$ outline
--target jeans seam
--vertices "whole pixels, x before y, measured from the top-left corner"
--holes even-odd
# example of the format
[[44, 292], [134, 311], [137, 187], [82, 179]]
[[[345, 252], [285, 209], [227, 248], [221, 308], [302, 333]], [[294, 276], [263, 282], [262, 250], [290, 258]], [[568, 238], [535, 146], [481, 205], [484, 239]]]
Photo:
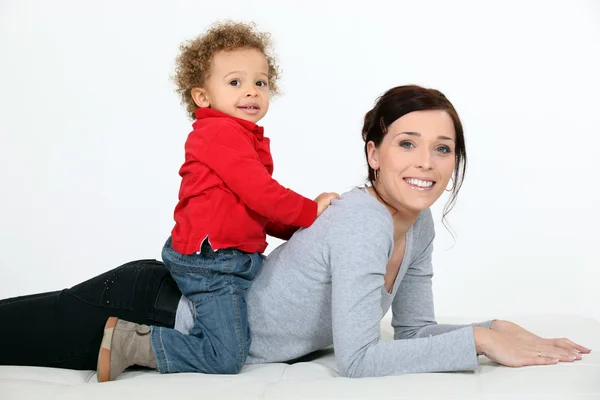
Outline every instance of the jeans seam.
[[242, 330], [241, 312], [240, 308], [239, 299], [240, 296], [234, 294], [234, 305], [236, 316], [236, 327], [238, 339], [238, 361], [243, 364], [246, 342], [245, 344], [244, 336]]
[[152, 340], [151, 341], [157, 363], [157, 368], [160, 373], [170, 373], [170, 365], [168, 360], [164, 349], [164, 345], [162, 339], [162, 327], [156, 327], [152, 326], [151, 329]]
[[[133, 295], [125, 302], [112, 302], [109, 300], [104, 301], [104, 296], [109, 288], [107, 287], [105, 282], [99, 299], [89, 300], [76, 293], [80, 286], [79, 284], [71, 288], [65, 290], [66, 293], [90, 305], [101, 307], [107, 309], [125, 309], [130, 311], [134, 309], [135, 295], [138, 284], [139, 278], [142, 272], [148, 265], [143, 265], [136, 271], [131, 292]], [[111, 276], [115, 279], [118, 279], [123, 271], [127, 271], [127, 268], [138, 268], [137, 262], [129, 262], [103, 274], [108, 280]], [[99, 282], [95, 282], [96, 284], [100, 283], [101, 286], [103, 284]], [[108, 274], [114, 274], [114, 275], [106, 275]]]
[[[212, 349], [217, 352], [220, 356], [216, 363], [209, 363], [212, 371], [207, 373], [214, 373], [216, 366], [223, 367], [224, 360], [223, 357], [226, 357], [231, 359], [235, 359], [235, 355], [233, 354], [231, 349], [226, 342], [222, 336], [216, 335], [216, 337], [209, 339], [207, 336], [205, 340], [209, 340]], [[192, 301], [192, 303], [194, 306], [194, 328], [196, 325], [201, 320], [198, 316], [200, 306], [200, 302]], [[215, 341], [217, 342], [219, 346], [215, 346]], [[197, 338], [197, 335], [190, 335]], [[236, 327], [236, 333], [237, 331], [237, 326]], [[203, 333], [206, 335], [206, 332]], [[238, 325], [237, 321], [236, 325]]]

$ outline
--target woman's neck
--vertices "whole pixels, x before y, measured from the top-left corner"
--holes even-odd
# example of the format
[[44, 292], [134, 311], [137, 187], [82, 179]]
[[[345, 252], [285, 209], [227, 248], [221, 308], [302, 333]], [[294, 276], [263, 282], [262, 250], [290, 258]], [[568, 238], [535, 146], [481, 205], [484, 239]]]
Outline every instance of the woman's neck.
[[371, 195], [386, 207], [392, 218], [394, 226], [394, 242], [397, 243], [405, 239], [406, 234], [414, 224], [420, 213], [419, 211], [409, 210], [405, 208], [395, 208], [385, 202], [375, 191], [373, 187], [369, 186], [367, 189]]

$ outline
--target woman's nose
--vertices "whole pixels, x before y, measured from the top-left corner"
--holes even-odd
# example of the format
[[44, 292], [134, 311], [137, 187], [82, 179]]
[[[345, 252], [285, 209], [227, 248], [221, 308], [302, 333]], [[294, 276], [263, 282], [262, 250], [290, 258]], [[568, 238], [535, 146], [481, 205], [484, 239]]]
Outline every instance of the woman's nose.
[[428, 150], [423, 150], [419, 153], [417, 161], [417, 167], [422, 169], [429, 170], [433, 169], [435, 166], [433, 158], [433, 154]]

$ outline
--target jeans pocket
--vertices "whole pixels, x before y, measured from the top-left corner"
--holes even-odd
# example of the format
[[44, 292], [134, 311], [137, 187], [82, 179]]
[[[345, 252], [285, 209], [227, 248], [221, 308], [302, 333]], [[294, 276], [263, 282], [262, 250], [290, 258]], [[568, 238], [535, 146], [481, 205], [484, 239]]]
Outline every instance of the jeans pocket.
[[244, 280], [251, 281], [255, 278], [259, 271], [263, 263], [263, 259], [260, 253], [248, 253], [239, 256], [232, 260], [231, 261], [232, 264], [231, 269], [233, 275]]
[[135, 290], [139, 275], [149, 262], [158, 262], [155, 260], [143, 260], [139, 261], [132, 261], [77, 285], [67, 290], [67, 292], [83, 301], [93, 305], [109, 308], [115, 308], [132, 310], [134, 305]]

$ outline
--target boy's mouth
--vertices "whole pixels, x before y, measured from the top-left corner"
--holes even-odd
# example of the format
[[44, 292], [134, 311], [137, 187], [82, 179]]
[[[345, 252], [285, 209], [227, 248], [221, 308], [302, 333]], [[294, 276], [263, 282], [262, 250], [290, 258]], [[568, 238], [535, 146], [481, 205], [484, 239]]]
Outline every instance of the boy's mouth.
[[258, 104], [259, 103], [248, 103], [240, 105], [239, 104], [238, 108], [247, 108], [252, 109], [250, 108], [258, 109], [260, 108]]
[[251, 114], [256, 114], [259, 112], [260, 108], [257, 104], [251, 103], [253, 104], [247, 104], [236, 107], [246, 113]]

